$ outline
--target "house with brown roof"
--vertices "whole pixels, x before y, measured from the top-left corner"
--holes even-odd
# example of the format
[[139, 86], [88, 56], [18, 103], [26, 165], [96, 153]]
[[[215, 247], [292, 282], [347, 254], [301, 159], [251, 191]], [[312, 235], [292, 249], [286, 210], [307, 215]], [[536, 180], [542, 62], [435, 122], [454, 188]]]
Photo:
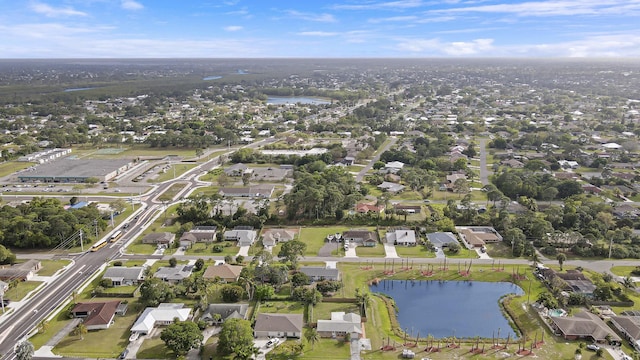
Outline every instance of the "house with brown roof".
[[294, 338], [301, 338], [303, 326], [303, 314], [287, 314], [265, 313], [259, 313], [256, 319], [254, 329], [254, 337], [259, 338], [283, 337]]
[[194, 244], [199, 242], [210, 243], [216, 240], [217, 226], [199, 226], [194, 228], [187, 232], [183, 233], [179, 240], [180, 246], [185, 247], [190, 247]]
[[613, 342], [620, 342], [621, 338], [597, 315], [583, 310], [573, 316], [569, 317], [550, 317], [551, 321], [551, 326], [557, 335], [569, 340], [585, 339], [593, 342], [606, 343], [609, 338]]
[[29, 260], [22, 263], [15, 264], [10, 266], [2, 266], [0, 269], [0, 280], [9, 281], [15, 280], [22, 281], [26, 281], [30, 279], [40, 270], [42, 266], [40, 261], [36, 260]]
[[502, 237], [493, 227], [483, 226], [470, 226], [464, 227], [458, 226], [456, 230], [465, 244], [467, 245], [467, 248], [473, 248], [482, 247], [489, 243], [494, 243], [502, 241]]
[[142, 243], [147, 244], [152, 244], [170, 246], [175, 240], [175, 234], [168, 232], [161, 232], [157, 233], [149, 233], [142, 239]]
[[366, 203], [357, 203], [355, 208], [357, 213], [363, 214], [370, 213], [377, 213], [379, 214], [383, 212], [385, 208], [384, 205], [378, 205]]
[[127, 308], [126, 304], [122, 304], [118, 299], [113, 301], [101, 302], [91, 302], [77, 303], [71, 311], [74, 318], [83, 318], [83, 323], [88, 330], [97, 330], [109, 328], [113, 323], [116, 314], [125, 315]]
[[211, 266], [207, 267], [207, 268], [203, 274], [204, 279], [212, 280], [219, 279], [224, 282], [234, 282], [238, 281], [240, 275], [243, 267], [241, 266], [225, 264], [221, 264], [223, 265]]

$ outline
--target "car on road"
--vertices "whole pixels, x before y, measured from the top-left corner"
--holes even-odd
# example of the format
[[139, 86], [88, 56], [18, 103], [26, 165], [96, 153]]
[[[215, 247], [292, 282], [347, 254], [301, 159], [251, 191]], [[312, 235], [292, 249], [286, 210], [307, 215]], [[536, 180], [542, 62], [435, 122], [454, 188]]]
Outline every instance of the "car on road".
[[265, 346], [268, 348], [270, 347], [274, 347], [278, 345], [280, 343], [280, 339], [278, 338], [273, 338], [268, 341]]
[[587, 349], [593, 351], [597, 351], [601, 348], [598, 345], [594, 344], [590, 344], [586, 346]]

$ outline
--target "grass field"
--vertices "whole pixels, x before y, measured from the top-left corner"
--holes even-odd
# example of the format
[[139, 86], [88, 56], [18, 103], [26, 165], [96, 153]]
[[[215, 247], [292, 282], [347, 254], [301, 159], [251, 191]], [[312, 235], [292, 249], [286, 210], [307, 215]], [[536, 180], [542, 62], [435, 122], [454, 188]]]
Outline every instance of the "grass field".
[[401, 257], [412, 257], [431, 258], [435, 257], [435, 253], [429, 251], [424, 247], [426, 246], [418, 245], [416, 246], [396, 246], [396, 253]]
[[350, 312], [354, 313], [359, 314], [359, 308], [357, 304], [353, 303], [339, 303], [321, 302], [315, 306], [309, 309], [309, 322], [315, 322], [319, 319], [324, 319], [326, 320], [331, 319], [331, 312], [344, 312], [348, 313]]
[[341, 233], [350, 229], [349, 227], [343, 226], [336, 226], [332, 227], [306, 227], [301, 229], [299, 237], [301, 241], [307, 244], [307, 248], [305, 254], [307, 256], [317, 256], [320, 249], [325, 243], [326, 236], [332, 234]]
[[34, 165], [34, 163], [27, 162], [9, 161], [10, 162], [6, 162], [0, 163], [0, 177], [4, 177], [12, 174], [20, 170], [25, 169], [29, 167]]
[[148, 182], [156, 183], [174, 179], [174, 178], [178, 177], [197, 166], [197, 164], [185, 164], [179, 163], [181, 164], [172, 164], [170, 169], [166, 170], [166, 172], [159, 174], [158, 178], [148, 180]]
[[386, 254], [384, 249], [384, 245], [378, 244], [374, 247], [368, 247], [360, 246], [356, 247], [356, 254], [360, 257], [384, 257]]
[[267, 301], [258, 305], [260, 306], [256, 309], [257, 313], [278, 313], [282, 314], [291, 313], [300, 314], [304, 314], [305, 310], [305, 306], [301, 302], [287, 301]]
[[38, 272], [38, 276], [51, 276], [61, 269], [72, 262], [69, 260], [41, 260], [42, 268]]
[[37, 281], [19, 281], [16, 286], [9, 289], [4, 295], [4, 299], [10, 300], [14, 302], [23, 300], [27, 294], [37, 288], [43, 282]]

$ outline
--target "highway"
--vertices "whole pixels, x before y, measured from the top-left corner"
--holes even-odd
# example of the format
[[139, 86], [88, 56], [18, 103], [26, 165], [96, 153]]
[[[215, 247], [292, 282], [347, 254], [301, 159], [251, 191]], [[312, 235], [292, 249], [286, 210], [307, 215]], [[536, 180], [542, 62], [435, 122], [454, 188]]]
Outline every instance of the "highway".
[[[192, 191], [207, 184], [196, 180], [197, 175], [204, 173], [216, 167], [220, 157], [230, 154], [226, 153], [211, 159], [176, 178], [152, 187], [149, 191], [140, 196], [142, 208], [134, 213], [131, 218], [137, 217], [137, 221], [128, 220], [131, 224], [124, 236], [115, 243], [111, 243], [96, 252], [87, 252], [69, 257], [74, 261], [62, 275], [49, 283], [7, 317], [3, 317], [0, 326], [0, 360], [11, 360], [16, 358], [13, 347], [21, 341], [27, 339], [27, 335], [54, 310], [72, 296], [73, 292], [78, 289], [106, 263], [118, 257], [122, 256], [121, 249], [136, 238], [143, 230], [151, 224], [154, 214], [163, 210], [162, 202], [157, 198], [175, 183], [185, 183], [185, 188], [173, 199], [172, 204], [187, 196]], [[276, 141], [276, 138], [268, 138], [242, 147], [255, 148]], [[106, 197], [100, 196], [81, 195], [91, 201], [103, 201]], [[28, 199], [35, 196], [24, 196]], [[236, 150], [230, 149], [230, 153]]]

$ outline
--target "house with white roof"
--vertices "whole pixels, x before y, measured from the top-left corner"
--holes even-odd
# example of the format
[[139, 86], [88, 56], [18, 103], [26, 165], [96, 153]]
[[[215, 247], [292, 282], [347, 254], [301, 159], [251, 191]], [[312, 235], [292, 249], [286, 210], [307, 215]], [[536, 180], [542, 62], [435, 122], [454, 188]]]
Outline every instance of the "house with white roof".
[[155, 327], [162, 326], [167, 326], [174, 322], [174, 319], [178, 319], [178, 321], [185, 321], [189, 319], [192, 309], [184, 307], [184, 304], [180, 303], [162, 303], [155, 307], [150, 307], [146, 308], [136, 321], [132, 327], [130, 332], [140, 335], [145, 335], [150, 333]]
[[393, 161], [385, 164], [384, 169], [383, 167], [383, 172], [390, 173], [396, 173], [403, 169], [404, 165], [406, 165], [402, 162], [398, 161]]
[[317, 331], [319, 336], [326, 338], [344, 338], [347, 333], [350, 334], [351, 339], [359, 339], [362, 334], [362, 325], [361, 316], [354, 313], [336, 312], [331, 312], [331, 320], [323, 320], [321, 319], [317, 321]]
[[412, 246], [417, 245], [416, 235], [414, 230], [408, 229], [397, 229], [395, 230], [389, 230], [386, 234], [386, 238], [387, 244], [397, 245]]

